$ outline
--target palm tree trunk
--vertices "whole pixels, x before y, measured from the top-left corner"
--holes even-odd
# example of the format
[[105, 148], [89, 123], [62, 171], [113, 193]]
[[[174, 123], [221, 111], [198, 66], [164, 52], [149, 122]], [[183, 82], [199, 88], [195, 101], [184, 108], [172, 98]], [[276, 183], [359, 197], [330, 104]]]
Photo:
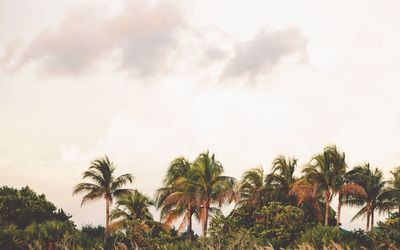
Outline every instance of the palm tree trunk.
[[46, 249], [50, 250], [54, 250], [54, 243], [53, 242], [49, 242], [48, 244], [48, 248]]
[[105, 198], [106, 202], [106, 222], [104, 238], [104, 250], [111, 250], [112, 248], [111, 243], [108, 236], [109, 236], [109, 218], [110, 210], [109, 212], [111, 200], [110, 199], [107, 195]]
[[337, 223], [336, 227], [338, 228], [340, 227], [340, 223], [341, 209], [342, 203], [341, 199], [341, 195], [339, 193], [338, 201], [337, 216]]
[[190, 243], [192, 239], [191, 235], [192, 237], [192, 208], [190, 203], [189, 202], [188, 209], [188, 217], [187, 234], [187, 239]]
[[374, 226], [374, 208], [372, 208], [371, 211], [371, 221], [370, 230], [372, 230]]
[[367, 220], [366, 231], [370, 230], [369, 229], [370, 216], [371, 212], [370, 202], [367, 202]]
[[204, 208], [202, 209], [205, 209], [204, 214], [205, 212], [205, 217], [203, 223], [202, 232], [203, 230], [203, 237], [206, 237], [207, 233], [208, 219], [209, 212], [210, 202], [211, 201], [207, 200], [204, 205]]
[[109, 231], [109, 216], [110, 210], [109, 212], [110, 207], [109, 209], [110, 205], [110, 201], [108, 197], [105, 198], [106, 202], [106, 221], [105, 234], [108, 235]]
[[325, 191], [325, 226], [328, 226], [329, 214], [329, 201], [330, 195], [329, 191]]

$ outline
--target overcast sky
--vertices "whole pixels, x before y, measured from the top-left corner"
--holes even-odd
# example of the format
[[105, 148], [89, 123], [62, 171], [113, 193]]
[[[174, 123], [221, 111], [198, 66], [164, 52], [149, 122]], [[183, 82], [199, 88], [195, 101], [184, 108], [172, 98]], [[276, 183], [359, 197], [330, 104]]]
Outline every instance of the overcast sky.
[[[245, 170], [261, 165], [269, 171], [273, 158], [279, 154], [296, 156], [302, 165], [327, 144], [334, 143], [345, 152], [350, 166], [368, 162], [384, 170], [386, 176], [393, 167], [400, 165], [400, 100], [399, 96], [400, 62], [399, 1], [340, 0], [336, 1], [307, 0], [255, 1], [204, 0], [170, 1], [13, 0], [0, 0], [0, 185], [19, 187], [28, 185], [71, 214], [78, 225], [104, 223], [104, 205], [101, 201], [80, 208], [80, 196], [71, 196], [73, 186], [81, 180], [81, 174], [94, 159], [107, 153], [117, 166], [117, 174], [132, 173], [135, 177], [134, 186], [152, 197], [159, 186], [170, 161], [181, 154], [192, 160], [201, 152], [208, 149], [221, 161], [227, 174], [239, 178]], [[346, 228], [364, 227], [364, 221], [349, 222], [356, 209], [344, 208], [342, 219]]]

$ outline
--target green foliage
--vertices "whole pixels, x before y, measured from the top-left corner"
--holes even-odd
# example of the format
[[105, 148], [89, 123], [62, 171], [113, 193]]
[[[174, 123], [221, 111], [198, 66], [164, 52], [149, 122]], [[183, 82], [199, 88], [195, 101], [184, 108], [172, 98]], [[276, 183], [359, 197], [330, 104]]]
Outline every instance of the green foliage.
[[330, 249], [334, 246], [340, 247], [344, 249], [359, 249], [363, 248], [368, 249], [374, 249], [375, 243], [373, 239], [362, 230], [351, 231], [347, 231], [333, 227], [325, 226], [321, 225], [317, 225], [307, 229], [297, 240], [296, 243], [297, 246], [307, 245], [312, 247], [316, 249], [323, 249], [325, 248]]
[[9, 224], [13, 224], [18, 228], [23, 229], [28, 225], [35, 222], [38, 223], [48, 220], [66, 221], [72, 216], [68, 216], [62, 209], [58, 210], [51, 202], [47, 201], [45, 195], [38, 195], [28, 187], [22, 188], [19, 190], [5, 186], [0, 188], [0, 227]]
[[400, 248], [400, 216], [394, 216], [389, 218], [384, 222], [378, 222], [378, 226], [372, 231], [370, 232], [370, 236], [376, 241], [379, 246], [388, 248], [395, 247]]
[[80, 246], [84, 249], [100, 249], [103, 245], [104, 236], [105, 232], [105, 228], [102, 226], [96, 226], [86, 225], [82, 227], [79, 237]]
[[27, 244], [32, 245], [38, 240], [42, 243], [42, 247], [45, 248], [55, 247], [57, 244], [68, 245], [70, 246], [75, 244], [69, 240], [75, 237], [78, 232], [75, 227], [71, 222], [63, 222], [57, 221], [51, 220], [53, 221], [45, 221], [41, 223], [34, 223], [25, 228], [24, 232], [25, 234], [25, 240]]
[[223, 235], [213, 234], [212, 237], [200, 238], [199, 241], [200, 247], [197, 249], [207, 249], [211, 250], [216, 249], [239, 249], [237, 250], [246, 249], [262, 249], [261, 247], [263, 243], [262, 239], [258, 238], [257, 237], [252, 230], [248, 229], [241, 228], [234, 231], [232, 231], [227, 235]]
[[302, 244], [306, 244], [310, 245], [316, 249], [323, 249], [323, 247], [327, 247], [328, 246], [332, 243], [340, 244], [344, 242], [344, 235], [341, 234], [339, 229], [327, 226], [318, 225], [316, 226], [311, 228], [305, 231], [299, 239], [297, 243], [298, 243], [298, 245]]
[[23, 231], [17, 228], [17, 226], [13, 224], [11, 224], [0, 227], [0, 249], [16, 249], [20, 248], [23, 244]]
[[372, 249], [375, 245], [375, 241], [367, 234], [363, 230], [359, 230], [349, 231], [341, 230], [342, 234], [343, 233], [345, 238], [348, 245], [354, 248], [359, 248], [363, 247], [367, 249]]
[[302, 210], [296, 207], [289, 205], [284, 205], [278, 202], [271, 202], [264, 206], [261, 210], [255, 213], [256, 221], [254, 229], [258, 238], [262, 238], [265, 241], [271, 243], [275, 247], [284, 247], [289, 246], [290, 242], [294, 241], [297, 236], [303, 229], [303, 222], [304, 214]]
[[[259, 210], [254, 210], [248, 207], [241, 207], [233, 211], [230, 215], [226, 217], [221, 214], [216, 215], [212, 220], [210, 224], [210, 234], [211, 238], [210, 242], [214, 245], [218, 244], [223, 246], [227, 246], [236, 242], [242, 244], [261, 245], [267, 245], [271, 244], [275, 247], [287, 247], [302, 232], [304, 223], [304, 214], [302, 210], [296, 207], [289, 205], [285, 205], [278, 202], [270, 202]], [[244, 234], [247, 237], [243, 238]]]

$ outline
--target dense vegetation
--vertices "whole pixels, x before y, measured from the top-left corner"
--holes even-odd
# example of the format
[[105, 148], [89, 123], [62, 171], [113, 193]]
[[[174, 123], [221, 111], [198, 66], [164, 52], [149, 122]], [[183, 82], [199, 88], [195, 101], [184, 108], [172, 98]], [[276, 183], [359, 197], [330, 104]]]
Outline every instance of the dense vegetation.
[[[27, 187], [19, 190], [7, 187], [0, 188], [0, 249], [277, 249], [281, 248], [294, 249], [400, 249], [400, 167], [391, 171], [391, 179], [384, 180], [382, 171], [367, 163], [350, 169], [346, 163], [345, 155], [333, 144], [312, 157], [308, 164], [300, 168], [295, 158], [280, 155], [272, 162], [272, 172], [266, 173], [262, 167], [247, 170], [240, 180], [224, 175], [223, 165], [209, 152], [202, 153], [192, 162], [182, 156], [171, 161], [164, 179], [153, 200], [135, 189], [127, 187], [134, 178], [129, 174], [115, 175], [116, 167], [107, 156], [94, 160], [83, 174], [83, 181], [74, 187], [73, 195], [83, 195], [82, 204], [102, 199], [105, 204], [105, 227], [85, 226], [79, 229], [62, 209], [58, 209], [42, 195], [38, 195]], [[347, 231], [340, 227], [341, 210], [343, 206], [353, 206], [360, 209], [353, 217], [365, 219], [365, 230]], [[193, 219], [201, 224], [201, 237], [192, 231]], [[234, 203], [234, 209], [227, 215], [222, 214], [221, 206]], [[387, 214], [387, 220], [375, 223], [376, 212]], [[150, 211], [153, 206], [160, 211], [160, 220], [155, 219]], [[332, 197], [337, 197], [339, 202], [336, 208], [331, 207]], [[301, 176], [296, 176], [295, 171], [299, 168]]]

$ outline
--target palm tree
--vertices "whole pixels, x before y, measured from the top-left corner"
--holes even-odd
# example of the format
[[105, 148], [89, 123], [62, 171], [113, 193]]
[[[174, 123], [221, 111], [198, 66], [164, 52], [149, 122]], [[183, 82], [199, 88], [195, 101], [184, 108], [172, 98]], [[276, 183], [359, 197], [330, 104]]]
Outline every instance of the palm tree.
[[136, 190], [132, 190], [132, 191], [117, 198], [116, 203], [116, 208], [111, 211], [110, 218], [112, 222], [110, 225], [110, 231], [116, 231], [120, 230], [125, 239], [131, 243], [132, 249], [148, 248], [147, 243], [148, 243], [147, 234], [153, 226], [159, 226], [164, 227], [161, 223], [154, 221], [149, 208], [155, 204], [148, 197]]
[[325, 212], [325, 225], [328, 225], [329, 209], [330, 202], [332, 198], [335, 193], [335, 188], [337, 180], [341, 176], [345, 173], [346, 169], [345, 158], [345, 154], [338, 151], [337, 147], [334, 145], [325, 148], [323, 152], [314, 156], [309, 164], [303, 169], [303, 173], [305, 178], [308, 182], [316, 185], [317, 191], [324, 194]]
[[133, 178], [131, 174], [125, 174], [115, 178], [114, 172], [116, 168], [112, 162], [110, 162], [109, 158], [105, 155], [103, 158], [97, 159], [91, 162], [89, 170], [83, 172], [83, 179], [88, 179], [93, 182], [85, 182], [77, 184], [74, 188], [73, 195], [81, 193], [85, 193], [82, 199], [81, 206], [89, 202], [95, 201], [104, 198], [106, 205], [106, 226], [105, 235], [107, 236], [109, 231], [110, 211], [110, 206], [112, 203], [114, 197], [118, 197], [131, 191], [130, 189], [121, 188], [128, 183], [132, 183]]
[[207, 233], [208, 221], [210, 206], [213, 202], [221, 206], [226, 202], [231, 202], [237, 199], [236, 192], [235, 193], [236, 180], [232, 177], [222, 175], [224, 170], [220, 162], [216, 160], [214, 154], [210, 155], [208, 151], [207, 152], [200, 154], [194, 162], [191, 168], [190, 173], [188, 178], [184, 178], [183, 182], [189, 187], [193, 189], [196, 195], [199, 199], [201, 203], [201, 209], [200, 216], [202, 223], [202, 228], [203, 236], [205, 237]]
[[116, 203], [116, 208], [111, 211], [110, 219], [113, 220], [122, 221], [139, 220], [145, 222], [149, 222], [153, 221], [153, 217], [150, 211], [150, 207], [155, 204], [147, 197], [138, 191], [137, 190], [133, 190], [129, 193], [121, 196], [117, 198]]
[[111, 211], [110, 218], [113, 221], [110, 225], [110, 231], [116, 231], [122, 229], [129, 239], [133, 248], [137, 248], [142, 245], [144, 241], [143, 237], [145, 233], [149, 231], [151, 226], [159, 225], [159, 223], [155, 222], [149, 208], [155, 204], [147, 197], [138, 191], [137, 190], [133, 190], [129, 193], [121, 196], [117, 198], [116, 203], [116, 208]]
[[243, 174], [241, 182], [240, 181], [239, 192], [240, 197], [239, 204], [242, 206], [251, 206], [256, 208], [261, 208], [267, 202], [268, 198], [268, 193], [272, 190], [267, 185], [266, 180], [266, 176], [262, 167], [259, 167], [250, 169]]
[[392, 178], [388, 181], [388, 186], [384, 191], [381, 196], [382, 200], [386, 201], [387, 206], [389, 211], [396, 209], [398, 210], [399, 216], [400, 214], [400, 167], [398, 167], [394, 169], [394, 170], [390, 172], [392, 174]]
[[192, 164], [184, 157], [178, 157], [171, 162], [165, 178], [163, 182], [163, 187], [157, 190], [157, 200], [156, 204], [158, 209], [161, 209], [161, 219], [164, 220], [167, 225], [171, 225], [176, 219], [183, 216], [183, 219], [179, 227], [180, 232], [187, 224], [187, 239], [191, 242], [192, 230], [192, 218], [193, 214], [198, 215], [198, 212], [196, 196], [193, 189], [182, 181], [183, 178], [188, 178]]
[[320, 200], [322, 195], [319, 189], [319, 188], [318, 184], [308, 182], [304, 177], [303, 177], [294, 182], [289, 192], [289, 195], [292, 196], [296, 197], [297, 201], [297, 206], [303, 206], [307, 204], [309, 204], [316, 214], [319, 222], [323, 221], [322, 220], [321, 209], [321, 205]]
[[267, 176], [267, 181], [272, 187], [272, 195], [275, 200], [286, 203], [288, 202], [292, 202], [289, 193], [291, 187], [296, 180], [294, 176], [294, 172], [297, 166], [297, 159], [290, 157], [285, 157], [284, 155], [280, 155], [275, 158], [272, 164], [272, 173]]
[[337, 195], [338, 193], [338, 197], [337, 218], [337, 228], [341, 227], [340, 226], [341, 213], [341, 209], [344, 202], [345, 203], [344, 199], [347, 197], [347, 198], [351, 196], [356, 197], [365, 197], [366, 195], [364, 188], [359, 185], [358, 184], [351, 181], [347, 178], [346, 179], [346, 175], [344, 175], [337, 179], [337, 181], [334, 190]]
[[384, 187], [386, 183], [383, 179], [383, 173], [377, 168], [372, 170], [369, 163], [360, 166], [356, 166], [353, 170], [349, 171], [348, 175], [350, 180], [362, 187], [365, 191], [366, 196], [358, 197], [353, 197], [347, 201], [348, 204], [358, 206], [363, 206], [353, 218], [353, 220], [361, 216], [367, 217], [367, 221], [366, 230], [372, 229], [374, 224], [374, 213], [376, 209], [380, 211], [384, 210], [384, 206], [382, 202], [382, 198], [381, 196], [384, 190]]

